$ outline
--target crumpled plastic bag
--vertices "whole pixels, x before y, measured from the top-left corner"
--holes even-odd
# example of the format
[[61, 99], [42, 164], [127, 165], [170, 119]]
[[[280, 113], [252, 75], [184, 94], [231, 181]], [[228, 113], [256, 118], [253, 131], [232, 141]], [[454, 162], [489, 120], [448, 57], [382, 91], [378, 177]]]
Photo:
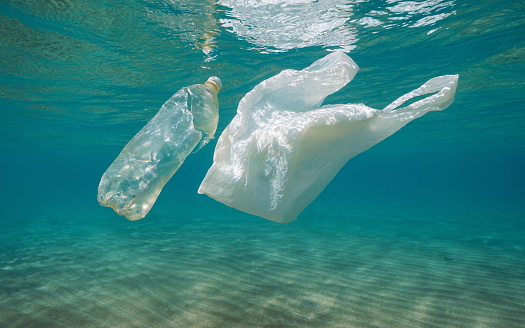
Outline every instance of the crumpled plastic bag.
[[[223, 132], [218, 140], [214, 155], [214, 161], [197, 191], [239, 210], [281, 223], [293, 221], [324, 189], [348, 160], [383, 140], [411, 121], [430, 111], [442, 110], [450, 105], [453, 101], [458, 79], [458, 75], [449, 75], [433, 78], [420, 87], [396, 100], [382, 110], [373, 109], [362, 104], [329, 105], [320, 107], [325, 97], [345, 86], [357, 74], [358, 66], [343, 52], [334, 52], [318, 60], [304, 70], [286, 70], [260, 83], [241, 100], [235, 117]], [[436, 93], [405, 107], [399, 108], [407, 100], [428, 93]]]

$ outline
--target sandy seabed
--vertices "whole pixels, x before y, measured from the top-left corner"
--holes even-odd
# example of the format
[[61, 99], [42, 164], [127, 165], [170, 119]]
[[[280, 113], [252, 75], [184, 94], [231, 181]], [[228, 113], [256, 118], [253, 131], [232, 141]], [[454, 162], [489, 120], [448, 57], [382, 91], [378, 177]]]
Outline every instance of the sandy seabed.
[[297, 222], [283, 225], [257, 218], [223, 207], [223, 209], [186, 211], [173, 215], [159, 212], [139, 222], [128, 222], [105, 209], [77, 214], [71, 212], [47, 213], [2, 222], [0, 270], [0, 326], [7, 327], [515, 327], [525, 327], [525, 241], [521, 235], [522, 225], [504, 220], [491, 220], [493, 227], [478, 217], [417, 217], [377, 213], [341, 213], [329, 208], [304, 213]]

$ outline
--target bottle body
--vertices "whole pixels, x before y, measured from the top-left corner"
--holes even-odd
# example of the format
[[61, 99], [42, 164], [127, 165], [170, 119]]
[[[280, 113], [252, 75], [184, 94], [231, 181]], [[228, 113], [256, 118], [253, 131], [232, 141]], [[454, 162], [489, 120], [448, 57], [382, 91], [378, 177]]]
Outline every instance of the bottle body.
[[152, 207], [164, 186], [180, 167], [188, 155], [194, 150], [197, 145], [204, 146], [214, 135], [218, 120], [218, 107], [217, 92], [205, 84], [200, 84], [183, 88], [171, 97], [148, 123], [131, 139], [107, 170], [102, 177], [98, 189], [98, 200], [101, 205], [113, 208], [115, 212], [131, 220], [137, 220], [145, 217]]

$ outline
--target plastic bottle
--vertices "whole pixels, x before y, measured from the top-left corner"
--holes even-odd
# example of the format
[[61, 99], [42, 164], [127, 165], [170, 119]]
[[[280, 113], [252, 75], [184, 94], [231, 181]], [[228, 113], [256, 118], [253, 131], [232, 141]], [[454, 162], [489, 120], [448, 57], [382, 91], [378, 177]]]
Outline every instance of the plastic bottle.
[[115, 212], [131, 220], [137, 220], [146, 216], [154, 204], [162, 189], [192, 151], [197, 151], [212, 139], [216, 130], [218, 122], [218, 102], [217, 95], [222, 86], [220, 78], [212, 76], [204, 83], [183, 88], [166, 101], [157, 113], [129, 142], [102, 176], [98, 189], [98, 200], [101, 205], [113, 208]]

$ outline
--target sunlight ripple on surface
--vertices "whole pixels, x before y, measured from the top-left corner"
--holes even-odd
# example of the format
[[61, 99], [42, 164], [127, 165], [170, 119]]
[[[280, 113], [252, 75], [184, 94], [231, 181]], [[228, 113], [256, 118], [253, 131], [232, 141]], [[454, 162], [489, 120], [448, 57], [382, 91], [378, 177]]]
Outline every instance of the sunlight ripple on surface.
[[312, 46], [319, 46], [334, 47], [347, 51], [353, 50], [358, 39], [356, 30], [347, 26], [346, 23], [350, 20], [353, 10], [353, 5], [341, 0], [333, 1], [324, 0], [318, 1], [309, 0], [297, 1], [271, 0], [239, 2], [228, 0], [222, 0], [219, 4], [231, 8], [230, 18], [220, 19], [220, 24], [228, 30], [249, 41], [257, 48], [261, 48], [265, 52], [276, 52]]

